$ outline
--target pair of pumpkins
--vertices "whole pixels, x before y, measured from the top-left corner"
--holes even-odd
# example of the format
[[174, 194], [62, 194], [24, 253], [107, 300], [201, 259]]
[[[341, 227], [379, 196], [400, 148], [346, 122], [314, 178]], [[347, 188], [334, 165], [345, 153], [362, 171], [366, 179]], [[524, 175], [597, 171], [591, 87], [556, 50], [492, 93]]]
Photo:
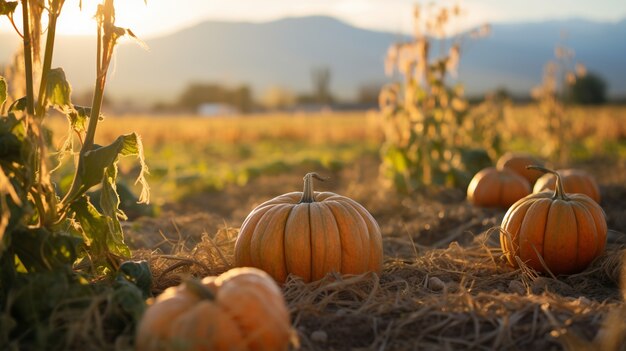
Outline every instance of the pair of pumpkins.
[[[527, 169], [528, 166], [535, 165], [543, 166], [542, 162], [531, 155], [518, 153], [505, 153], [497, 162], [496, 167], [490, 167], [482, 170], [474, 176], [468, 187], [467, 194], [468, 200], [476, 206], [489, 207], [498, 207], [507, 208], [520, 199], [532, 193], [539, 193], [543, 191], [556, 190], [556, 177], [551, 173], [544, 174], [533, 169]], [[592, 176], [581, 170], [573, 169], [558, 170], [564, 189], [569, 193], [580, 193], [588, 196], [600, 204], [600, 193], [598, 185]]]
[[[518, 268], [520, 260], [539, 272], [557, 274], [570, 274], [582, 271], [597, 257], [603, 253], [606, 245], [607, 226], [604, 212], [599, 205], [600, 195], [598, 185], [590, 175], [580, 170], [568, 170], [554, 171], [538, 166], [530, 166], [539, 161], [528, 155], [517, 155], [509, 153], [498, 160], [497, 167], [483, 170], [476, 175], [468, 189], [468, 199], [476, 205], [496, 207], [509, 207], [502, 221], [500, 232], [500, 243], [504, 256], [510, 265]], [[529, 193], [534, 182], [533, 194]]]

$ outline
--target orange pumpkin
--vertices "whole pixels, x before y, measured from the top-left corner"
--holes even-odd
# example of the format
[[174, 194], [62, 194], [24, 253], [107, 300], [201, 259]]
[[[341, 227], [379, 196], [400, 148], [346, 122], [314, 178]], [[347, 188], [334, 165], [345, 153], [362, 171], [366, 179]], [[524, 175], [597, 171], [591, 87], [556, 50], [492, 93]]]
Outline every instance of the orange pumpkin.
[[148, 307], [138, 327], [136, 346], [137, 351], [180, 350], [208, 351], [214, 350], [287, 350], [291, 339], [291, 328], [289, 314], [281, 291], [271, 277], [264, 272], [254, 268], [235, 268], [217, 277], [207, 277], [201, 281], [188, 281], [176, 287], [168, 288]]
[[541, 175], [540, 173], [526, 168], [527, 166], [534, 165], [543, 166], [542, 162], [530, 154], [526, 153], [519, 153], [507, 152], [499, 158], [496, 164], [496, 168], [500, 170], [508, 169], [524, 177], [532, 185]]
[[[579, 193], [584, 194], [590, 197], [599, 204], [601, 199], [599, 187], [597, 183], [593, 177], [585, 171], [577, 169], [556, 170], [560, 175], [564, 190], [568, 193]], [[554, 175], [548, 173], [539, 178], [535, 184], [533, 191], [535, 193], [555, 189], [556, 179]]]
[[488, 207], [508, 207], [520, 199], [531, 193], [530, 185], [526, 179], [519, 175], [511, 171], [498, 169], [491, 167], [482, 170], [475, 175], [468, 186], [467, 193], [468, 200], [473, 204], [477, 206]]
[[248, 215], [241, 228], [235, 246], [235, 265], [240, 266], [250, 266], [260, 268], [267, 272], [279, 282], [283, 282], [290, 273], [300, 276], [306, 282], [317, 280], [334, 271], [346, 274], [358, 274], [370, 271], [380, 272], [382, 268], [382, 238], [378, 224], [366, 209], [352, 199], [329, 192], [314, 192], [312, 182], [313, 178], [320, 179], [316, 173], [309, 173], [304, 178], [304, 191], [287, 193], [270, 200], [258, 206]]
[[588, 196], [583, 194], [565, 194], [560, 176], [554, 171], [539, 167], [529, 167], [556, 175], [556, 189], [554, 193], [544, 192], [530, 195], [516, 202], [505, 215], [501, 225], [500, 243], [504, 254], [510, 264], [517, 268], [518, 264], [516, 257], [537, 271], [544, 272], [548, 269], [554, 274], [569, 274], [579, 272], [586, 268], [591, 261], [603, 253], [606, 243], [607, 225], [603, 209]]

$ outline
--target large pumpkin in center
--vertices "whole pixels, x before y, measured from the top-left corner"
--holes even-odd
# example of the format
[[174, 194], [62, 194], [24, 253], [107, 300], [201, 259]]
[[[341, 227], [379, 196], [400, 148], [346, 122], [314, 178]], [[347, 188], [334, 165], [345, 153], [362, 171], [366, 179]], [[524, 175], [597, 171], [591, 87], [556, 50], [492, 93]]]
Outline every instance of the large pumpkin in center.
[[309, 173], [304, 178], [304, 191], [284, 194], [259, 205], [248, 215], [241, 228], [235, 247], [235, 265], [240, 266], [248, 266], [260, 268], [268, 273], [279, 282], [283, 282], [290, 273], [300, 276], [306, 282], [320, 279], [332, 271], [347, 274], [358, 274], [370, 271], [380, 272], [382, 268], [382, 238], [378, 224], [365, 208], [352, 199], [330, 192], [314, 192], [312, 184], [313, 178], [321, 179], [314, 173]]

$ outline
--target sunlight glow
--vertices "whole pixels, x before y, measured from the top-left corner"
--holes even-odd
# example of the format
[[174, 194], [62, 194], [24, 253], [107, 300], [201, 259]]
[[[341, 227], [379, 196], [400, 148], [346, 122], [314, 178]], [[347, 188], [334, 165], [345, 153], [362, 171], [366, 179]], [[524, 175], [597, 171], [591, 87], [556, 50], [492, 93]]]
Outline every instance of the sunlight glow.
[[[428, 0], [392, 0], [388, 1], [372, 0], [179, 0], [148, 0], [147, 5], [141, 0], [119, 0], [115, 2], [117, 10], [117, 26], [132, 29], [140, 38], [145, 39], [171, 33], [207, 20], [227, 21], [263, 22], [291, 16], [327, 15], [332, 16], [359, 27], [396, 33], [411, 33], [412, 9], [415, 3], [427, 4]], [[626, 17], [626, 6], [622, 0], [607, 0], [590, 8], [586, 0], [553, 0], [549, 2], [538, 0], [530, 0], [522, 2], [505, 2], [498, 0], [440, 0], [444, 3], [460, 3], [463, 8], [467, 9], [469, 14], [461, 29], [472, 27], [485, 23], [532, 21], [552, 19], [562, 19], [576, 17], [599, 21], [616, 21]], [[98, 1], [83, 1], [83, 10], [78, 9], [79, 0], [66, 0], [58, 26], [58, 33], [64, 35], [95, 35], [95, 22], [93, 18]], [[12, 30], [11, 26], [6, 19], [0, 18], [0, 33]]]

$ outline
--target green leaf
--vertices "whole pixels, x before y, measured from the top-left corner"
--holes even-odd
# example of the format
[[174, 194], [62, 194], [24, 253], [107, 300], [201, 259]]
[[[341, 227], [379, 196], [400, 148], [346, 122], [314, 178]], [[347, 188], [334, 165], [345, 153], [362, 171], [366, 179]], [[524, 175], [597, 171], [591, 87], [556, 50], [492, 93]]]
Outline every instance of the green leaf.
[[28, 272], [36, 272], [53, 270], [73, 263], [77, 257], [78, 246], [82, 244], [82, 239], [62, 232], [57, 232], [53, 233], [44, 228], [30, 228], [22, 227], [11, 230], [11, 248], [15, 253]]
[[46, 101], [48, 105], [55, 106], [64, 111], [72, 109], [71, 98], [71, 87], [62, 68], [53, 68], [48, 74], [48, 78], [46, 88]]
[[144, 297], [147, 298], [151, 296], [152, 280], [152, 274], [148, 262], [144, 260], [139, 261], [129, 261], [123, 262], [120, 266], [116, 280], [116, 281], [121, 283], [128, 282], [132, 283], [140, 289]]
[[12, 15], [16, 8], [18, 4], [18, 2], [16, 1], [12, 1], [0, 0], [0, 15]]
[[140, 196], [140, 202], [149, 202], [149, 189], [145, 177], [147, 170], [143, 154], [143, 148], [140, 137], [135, 133], [119, 136], [114, 142], [109, 145], [102, 147], [98, 147], [91, 151], [86, 152], [84, 156], [84, 166], [79, 171], [80, 180], [82, 185], [86, 188], [85, 191], [101, 182], [104, 182], [105, 171], [111, 166], [115, 167], [119, 156], [137, 156], [140, 163], [140, 173], [137, 180], [142, 186], [142, 192]]
[[90, 202], [87, 197], [81, 197], [72, 203], [71, 208], [75, 215], [75, 219], [80, 223], [82, 233], [87, 240], [87, 244], [90, 248], [92, 259], [96, 260], [96, 265], [101, 264], [106, 265], [106, 257], [107, 253], [111, 253], [125, 257], [130, 257], [130, 251], [124, 242], [122, 232], [111, 231], [106, 217], [102, 216]]
[[104, 217], [111, 233], [115, 233], [123, 238], [123, 231], [121, 226], [120, 219], [126, 220], [127, 218], [125, 214], [119, 209], [120, 200], [117, 191], [115, 181], [117, 177], [117, 167], [114, 165], [110, 165], [106, 170], [102, 181], [102, 185], [100, 203]]
[[118, 311], [115, 315], [127, 315], [131, 317], [132, 321], [123, 321], [122, 324], [127, 325], [137, 325], [145, 311], [146, 305], [145, 300], [146, 298], [141, 288], [133, 283], [122, 278], [116, 281], [115, 288], [112, 293], [111, 298], [111, 304], [110, 308], [116, 309]]
[[67, 114], [68, 119], [73, 130], [80, 133], [86, 131], [88, 122], [91, 112], [91, 108], [77, 105], [73, 105], [73, 107]]
[[0, 106], [1, 108], [6, 101], [7, 97], [7, 85], [6, 81], [3, 76], [2, 78], [0, 75]]

